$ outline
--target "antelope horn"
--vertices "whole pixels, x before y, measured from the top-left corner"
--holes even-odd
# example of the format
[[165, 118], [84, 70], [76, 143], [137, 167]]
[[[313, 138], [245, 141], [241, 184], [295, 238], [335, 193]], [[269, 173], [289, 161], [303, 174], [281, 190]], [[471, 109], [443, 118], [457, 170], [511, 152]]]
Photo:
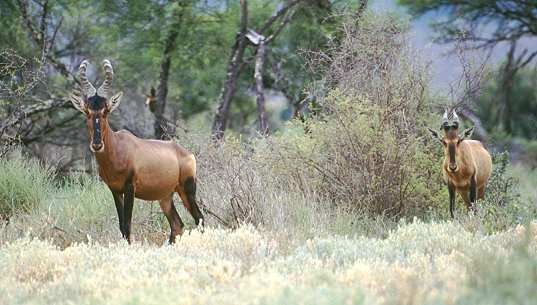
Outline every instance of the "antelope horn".
[[103, 59], [103, 68], [105, 72], [105, 79], [103, 83], [99, 88], [97, 92], [99, 96], [106, 97], [110, 96], [109, 95], [109, 91], [112, 83], [113, 77], [114, 72], [111, 64], [110, 61], [105, 59], [104, 61]]
[[86, 96], [91, 96], [95, 95], [96, 90], [94, 86], [88, 80], [86, 75], [87, 67], [90, 63], [86, 60], [84, 60], [81, 64], [79, 68], [79, 74], [82, 86], [82, 93]]
[[448, 113], [446, 109], [445, 111], [442, 118], [442, 125], [446, 124], [447, 122], [448, 124]]
[[459, 123], [459, 118], [455, 110], [453, 110], [453, 122], [455, 123]]

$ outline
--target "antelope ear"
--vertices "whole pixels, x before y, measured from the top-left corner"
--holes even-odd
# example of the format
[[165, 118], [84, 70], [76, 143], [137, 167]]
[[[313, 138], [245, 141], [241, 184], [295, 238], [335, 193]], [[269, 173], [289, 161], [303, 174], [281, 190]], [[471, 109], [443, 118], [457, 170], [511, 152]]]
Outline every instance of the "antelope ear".
[[474, 127], [472, 127], [465, 129], [459, 136], [459, 141], [462, 141], [466, 139], [466, 138], [470, 138], [473, 133], [474, 129]]
[[438, 132], [428, 127], [427, 128], [431, 135], [433, 139], [438, 140], [440, 142], [442, 142], [442, 140], [439, 135]]
[[116, 94], [109, 99], [107, 104], [107, 108], [110, 113], [116, 109], [119, 105], [121, 101], [122, 95], [123, 97], [123, 92], [120, 92]]
[[75, 93], [71, 93], [69, 97], [69, 99], [73, 105], [75, 109], [76, 109], [85, 114], [87, 114], [87, 106], [82, 97], [79, 95]]

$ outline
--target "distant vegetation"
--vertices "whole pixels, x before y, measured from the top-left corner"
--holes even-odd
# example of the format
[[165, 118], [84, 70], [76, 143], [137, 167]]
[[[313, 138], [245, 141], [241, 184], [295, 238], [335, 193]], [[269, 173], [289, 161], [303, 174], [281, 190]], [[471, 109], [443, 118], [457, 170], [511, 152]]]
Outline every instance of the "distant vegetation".
[[[313, 52], [309, 55], [311, 62], [316, 64], [322, 78], [312, 84], [310, 91], [322, 112], [309, 114], [307, 120], [294, 120], [270, 137], [253, 138], [247, 141], [229, 135], [224, 143], [208, 141], [207, 131], [177, 131], [177, 140], [197, 155], [199, 176], [198, 197], [209, 225], [236, 228], [246, 223], [270, 230], [282, 230], [287, 234], [299, 234], [305, 237], [335, 233], [359, 233], [374, 236], [383, 236], [401, 220], [417, 217], [425, 221], [446, 219], [448, 212], [447, 192], [440, 169], [441, 148], [426, 135], [425, 126], [434, 126], [440, 120], [431, 109], [434, 105], [427, 91], [427, 72], [422, 63], [415, 60], [414, 51], [406, 45], [406, 24], [391, 16], [381, 16], [367, 13], [359, 23], [345, 22], [343, 34], [337, 44], [343, 47], [329, 47], [325, 53]], [[2, 163], [5, 183], [1, 195], [7, 216], [17, 211], [32, 214], [31, 221], [43, 224], [38, 235], [51, 237], [60, 245], [87, 240], [107, 240], [117, 232], [111, 195], [102, 183], [83, 174], [73, 174], [53, 177], [51, 170], [19, 157]], [[494, 172], [477, 215], [479, 231], [491, 234], [534, 219], [537, 214], [532, 195], [521, 197], [515, 180], [509, 172], [509, 154], [499, 154], [494, 157]], [[146, 204], [136, 204], [136, 214], [142, 219], [135, 223], [142, 239], [159, 241], [166, 224], [158, 209]], [[5, 234], [16, 234], [10, 238], [26, 235], [23, 229], [29, 218], [13, 219]], [[465, 217], [466, 212], [459, 202], [457, 218]], [[11, 191], [12, 187], [20, 189], [19, 193]]]
[[[462, 102], [440, 96], [429, 87], [430, 71], [417, 50], [409, 46], [409, 22], [394, 14], [379, 14], [367, 10], [367, 1], [290, 1], [278, 6], [278, 1], [187, 1], [95, 1], [92, 6], [85, 1], [56, 2], [10, 1], [0, 3], [0, 32], [0, 43], [11, 47], [0, 51], [0, 139], [0, 303], [111, 304], [183, 303], [206, 304], [530, 304], [535, 297], [537, 250], [537, 172], [530, 167], [535, 140], [531, 133], [533, 117], [524, 109], [533, 107], [531, 85], [536, 73], [523, 69], [512, 80], [521, 96], [512, 100], [509, 132], [494, 115], [504, 110], [491, 100], [505, 91], [492, 79], [474, 92], [473, 84], [463, 83], [469, 97]], [[133, 246], [121, 239], [112, 194], [97, 177], [93, 157], [89, 152], [84, 121], [65, 99], [77, 82], [76, 68], [83, 57], [97, 62], [106, 57], [115, 62], [117, 83], [128, 96], [110, 121], [114, 129], [125, 128], [142, 137], [166, 136], [193, 152], [197, 158], [198, 201], [208, 223], [205, 233], [199, 232], [178, 198], [174, 198], [187, 230], [175, 246], [165, 245], [169, 225], [157, 203], [134, 201]], [[493, 153], [493, 171], [484, 200], [478, 201], [476, 213], [467, 213], [459, 197], [454, 221], [448, 217], [448, 193], [441, 172], [442, 148], [428, 136], [426, 126], [438, 128], [442, 108], [455, 105], [461, 109], [462, 125], [481, 124], [486, 134], [486, 144]], [[261, 82], [253, 78], [260, 34], [278, 36], [268, 44]], [[230, 108], [222, 139], [215, 132], [218, 109], [227, 98]], [[261, 86], [267, 97], [268, 130], [260, 129], [259, 96]], [[504, 140], [513, 148], [514, 139], [523, 145], [522, 151], [496, 152]], [[246, 20], [254, 33], [245, 31], [239, 20]], [[243, 58], [235, 63], [232, 55], [242, 53]], [[284, 96], [283, 102], [268, 102]]]

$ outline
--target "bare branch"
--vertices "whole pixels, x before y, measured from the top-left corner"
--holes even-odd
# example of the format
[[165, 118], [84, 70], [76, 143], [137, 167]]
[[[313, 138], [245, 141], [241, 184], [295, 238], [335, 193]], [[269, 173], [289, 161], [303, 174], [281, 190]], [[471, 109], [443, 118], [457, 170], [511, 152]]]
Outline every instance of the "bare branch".
[[263, 34], [272, 26], [274, 22], [287, 13], [287, 11], [296, 5], [303, 0], [294, 0], [285, 5], [282, 2], [279, 6], [279, 10], [278, 8], [274, 13], [264, 24], [257, 32], [261, 34]]
[[272, 35], [271, 35], [267, 38], [265, 42], [267, 45], [279, 35], [284, 28], [292, 19], [296, 11], [297, 10], [293, 10], [286, 15], [284, 19], [278, 26]]

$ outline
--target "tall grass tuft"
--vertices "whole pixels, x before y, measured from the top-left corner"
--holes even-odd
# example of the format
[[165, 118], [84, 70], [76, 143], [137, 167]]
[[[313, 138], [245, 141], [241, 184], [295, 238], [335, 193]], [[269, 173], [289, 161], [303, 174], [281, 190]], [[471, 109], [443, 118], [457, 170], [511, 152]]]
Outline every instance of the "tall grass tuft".
[[28, 212], [36, 208], [47, 196], [52, 188], [52, 179], [53, 173], [51, 169], [40, 164], [37, 160], [25, 158], [19, 155], [12, 158], [4, 158], [0, 159], [0, 218], [8, 218], [17, 213]]

